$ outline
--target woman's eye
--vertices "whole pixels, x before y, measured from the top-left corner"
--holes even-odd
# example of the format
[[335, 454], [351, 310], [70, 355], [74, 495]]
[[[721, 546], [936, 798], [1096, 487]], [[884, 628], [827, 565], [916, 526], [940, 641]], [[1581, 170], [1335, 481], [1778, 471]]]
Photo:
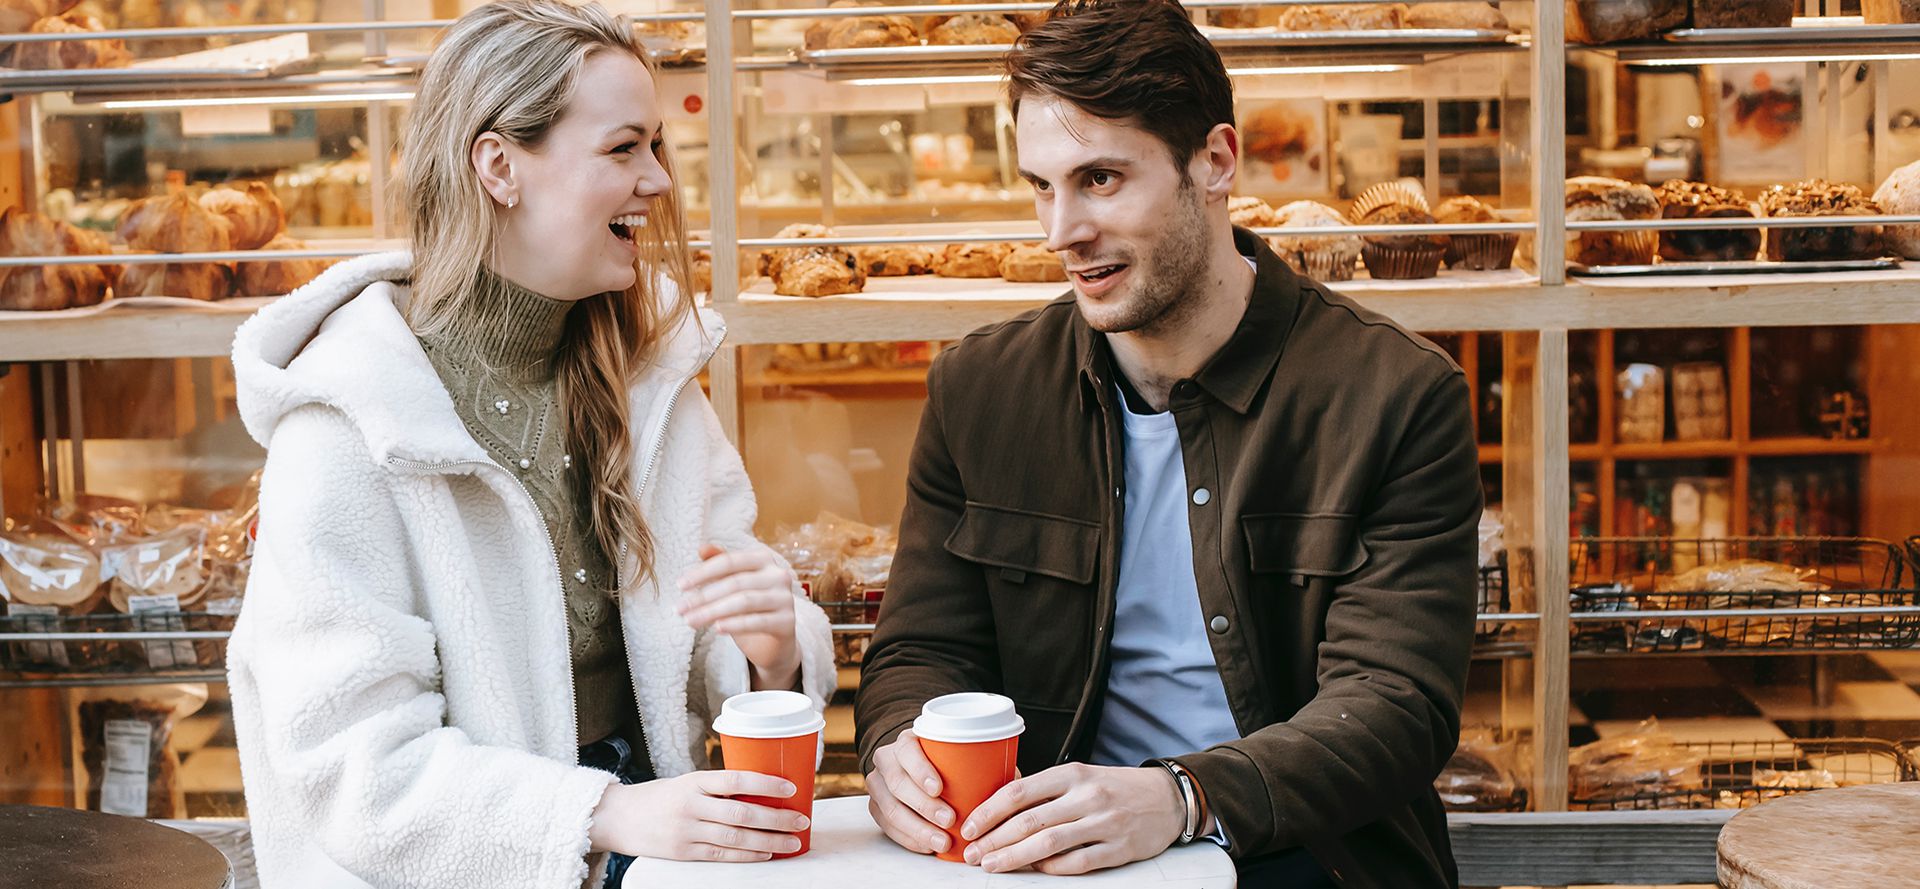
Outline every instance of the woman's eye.
[[618, 154], [630, 153], [636, 146], [637, 142], [625, 142], [616, 147], [613, 151]]

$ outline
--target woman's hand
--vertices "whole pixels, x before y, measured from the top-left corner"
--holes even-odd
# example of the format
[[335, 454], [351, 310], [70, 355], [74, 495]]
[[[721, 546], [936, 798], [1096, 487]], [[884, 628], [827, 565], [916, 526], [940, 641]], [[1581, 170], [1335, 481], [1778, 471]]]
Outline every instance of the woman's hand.
[[710, 627], [733, 638], [752, 666], [754, 689], [791, 689], [799, 682], [800, 656], [797, 641], [792, 572], [777, 555], [765, 548], [730, 553], [710, 544], [701, 549], [702, 562], [679, 580], [684, 594], [677, 610], [695, 630]]
[[796, 787], [782, 778], [743, 771], [704, 771], [633, 785], [609, 785], [594, 812], [590, 834], [591, 850], [665, 859], [740, 862], [769, 860], [771, 854], [798, 851], [799, 839], [791, 834], [809, 827], [808, 818], [798, 813], [728, 798], [743, 795], [785, 799], [792, 796]]

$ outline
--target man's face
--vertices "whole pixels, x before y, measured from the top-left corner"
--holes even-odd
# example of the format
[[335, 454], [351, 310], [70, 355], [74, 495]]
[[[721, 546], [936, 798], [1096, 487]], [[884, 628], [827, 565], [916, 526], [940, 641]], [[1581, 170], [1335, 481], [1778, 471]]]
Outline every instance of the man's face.
[[1022, 100], [1017, 120], [1017, 149], [1020, 172], [1035, 188], [1037, 216], [1047, 236], [1046, 248], [1060, 253], [1082, 314], [1092, 328], [1106, 334], [1148, 329], [1191, 301], [1206, 274], [1210, 240], [1203, 192], [1193, 181], [1194, 168], [1175, 166], [1164, 143], [1144, 129], [1096, 117], [1053, 97], [1035, 96]]

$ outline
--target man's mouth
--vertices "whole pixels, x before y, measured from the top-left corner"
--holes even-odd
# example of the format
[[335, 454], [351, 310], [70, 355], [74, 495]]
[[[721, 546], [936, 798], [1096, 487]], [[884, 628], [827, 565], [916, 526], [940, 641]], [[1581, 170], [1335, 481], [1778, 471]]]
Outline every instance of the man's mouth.
[[1071, 270], [1071, 274], [1079, 280], [1090, 283], [1103, 280], [1127, 268], [1126, 264], [1105, 264], [1107, 265], [1090, 266], [1080, 269]]

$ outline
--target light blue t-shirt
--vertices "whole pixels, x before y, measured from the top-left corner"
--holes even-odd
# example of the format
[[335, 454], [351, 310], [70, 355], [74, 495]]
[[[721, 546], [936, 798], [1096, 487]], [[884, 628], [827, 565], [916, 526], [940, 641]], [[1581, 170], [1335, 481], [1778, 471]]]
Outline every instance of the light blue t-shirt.
[[1195, 578], [1187, 509], [1188, 493], [1178, 429], [1171, 411], [1142, 415], [1125, 408], [1125, 397], [1118, 394], [1124, 423], [1125, 508], [1107, 693], [1093, 746], [1093, 764], [1134, 766], [1150, 759], [1190, 753], [1240, 737], [1207, 636]]

